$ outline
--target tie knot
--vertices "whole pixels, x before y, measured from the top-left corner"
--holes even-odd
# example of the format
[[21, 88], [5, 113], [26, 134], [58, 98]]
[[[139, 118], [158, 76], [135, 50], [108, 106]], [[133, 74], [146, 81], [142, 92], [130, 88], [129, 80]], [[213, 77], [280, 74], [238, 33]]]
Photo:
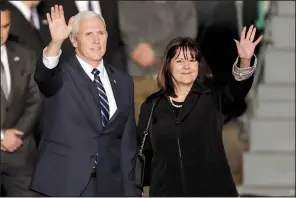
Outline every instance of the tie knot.
[[100, 71], [99, 70], [94, 68], [92, 71], [92, 74], [96, 77], [98, 77], [100, 73]]

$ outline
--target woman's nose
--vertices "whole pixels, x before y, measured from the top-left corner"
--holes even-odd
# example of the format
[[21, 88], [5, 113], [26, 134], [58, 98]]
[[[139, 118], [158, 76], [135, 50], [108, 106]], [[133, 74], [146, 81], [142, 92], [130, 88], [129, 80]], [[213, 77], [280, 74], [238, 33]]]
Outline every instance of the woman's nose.
[[184, 68], [187, 69], [189, 68], [189, 61], [184, 61]]

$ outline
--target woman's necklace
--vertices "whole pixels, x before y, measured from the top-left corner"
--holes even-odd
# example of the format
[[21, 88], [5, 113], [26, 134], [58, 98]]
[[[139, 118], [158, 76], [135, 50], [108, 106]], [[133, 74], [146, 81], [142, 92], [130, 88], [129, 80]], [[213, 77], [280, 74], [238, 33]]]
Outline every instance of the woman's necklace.
[[170, 96], [169, 98], [172, 105], [173, 106], [177, 108], [181, 108], [182, 106], [183, 105], [178, 105], [174, 104], [174, 103], [171, 98]]

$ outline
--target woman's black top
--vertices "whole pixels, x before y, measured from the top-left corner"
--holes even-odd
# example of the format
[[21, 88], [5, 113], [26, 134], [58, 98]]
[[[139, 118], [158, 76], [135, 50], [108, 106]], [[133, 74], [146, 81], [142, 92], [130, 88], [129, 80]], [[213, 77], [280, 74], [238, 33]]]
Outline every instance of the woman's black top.
[[[143, 104], [141, 108], [137, 131], [141, 138], [146, 126], [152, 105], [152, 101], [157, 100], [149, 132], [149, 137], [146, 142], [144, 149], [148, 163], [145, 170], [151, 173], [146, 173], [150, 178], [146, 177], [144, 181], [149, 181], [150, 191], [150, 196], [168, 196], [172, 197], [177, 196], [209, 196], [213, 197], [222, 196], [238, 196], [235, 184], [233, 180], [230, 168], [227, 161], [222, 139], [222, 130], [225, 118], [234, 102], [244, 99], [248, 92], [252, 84], [253, 78], [240, 82], [233, 80], [227, 87], [219, 87], [215, 85], [206, 85], [197, 81], [194, 85], [183, 103], [181, 108], [174, 108], [165, 92], [161, 90], [151, 95]], [[177, 106], [181, 104], [175, 102]]]

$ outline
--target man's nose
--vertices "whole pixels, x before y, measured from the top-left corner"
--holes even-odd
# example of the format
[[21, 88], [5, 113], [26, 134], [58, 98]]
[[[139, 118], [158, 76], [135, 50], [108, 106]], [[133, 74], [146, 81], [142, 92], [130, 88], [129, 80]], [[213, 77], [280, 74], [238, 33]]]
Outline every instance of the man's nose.
[[94, 42], [99, 44], [100, 42], [100, 36], [98, 35], [94, 35]]

